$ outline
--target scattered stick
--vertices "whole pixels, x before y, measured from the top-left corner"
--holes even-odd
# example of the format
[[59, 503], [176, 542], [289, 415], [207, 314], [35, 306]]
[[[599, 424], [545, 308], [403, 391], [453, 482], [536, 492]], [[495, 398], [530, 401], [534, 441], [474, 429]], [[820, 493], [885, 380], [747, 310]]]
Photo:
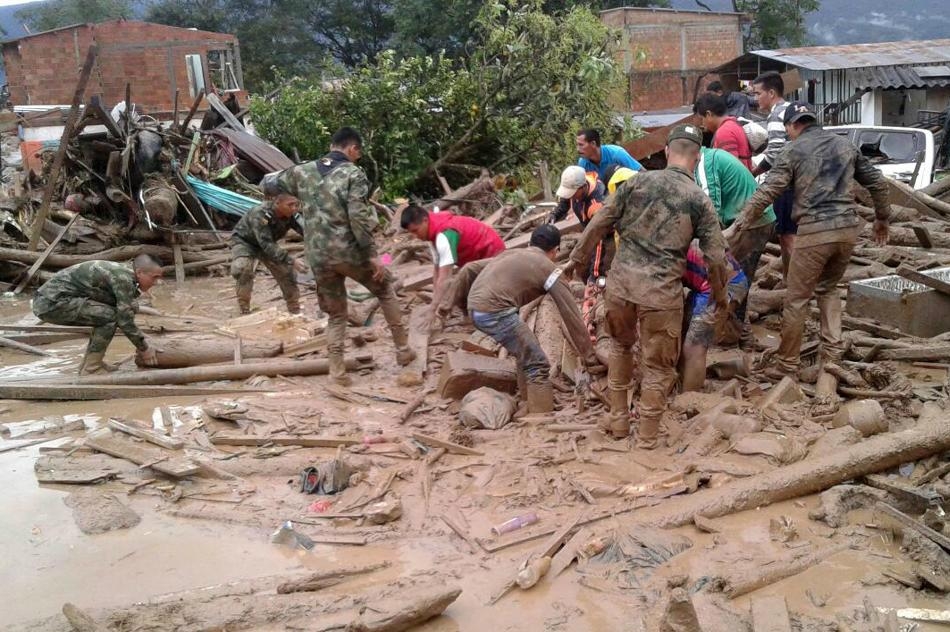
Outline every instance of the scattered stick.
[[390, 567], [392, 563], [387, 561], [354, 568], [323, 572], [314, 574], [302, 579], [281, 583], [276, 589], [278, 594], [287, 594], [299, 592], [312, 592], [341, 583], [351, 577]]
[[850, 543], [842, 543], [801, 557], [789, 560], [781, 560], [764, 567], [757, 567], [751, 577], [745, 576], [724, 577], [726, 587], [724, 591], [728, 597], [733, 599], [801, 573], [811, 567], [819, 564], [833, 555], [850, 548]]
[[876, 509], [896, 520], [903, 526], [916, 531], [942, 547], [950, 552], [950, 538], [926, 526], [902, 512], [887, 504], [879, 501], [875, 506]]
[[479, 545], [465, 529], [445, 514], [441, 514], [440, 519], [469, 546], [471, 553], [476, 553], [479, 549]]
[[0, 337], [0, 347], [6, 347], [32, 354], [42, 356], [50, 356], [51, 354], [43, 350], [33, 346], [4, 337]]
[[419, 442], [432, 447], [441, 448], [445, 448], [449, 453], [474, 456], [483, 456], [485, 453], [458, 444], [446, 441], [427, 435], [419, 433], [412, 433], [412, 438]]
[[178, 450], [184, 448], [184, 442], [179, 438], [166, 436], [150, 430], [125, 423], [121, 419], [110, 418], [107, 425], [112, 429], [144, 440], [148, 442], [167, 449]]
[[434, 389], [426, 389], [409, 402], [406, 405], [400, 415], [398, 423], [402, 424], [406, 423], [413, 414], [425, 400], [426, 396], [434, 392]]

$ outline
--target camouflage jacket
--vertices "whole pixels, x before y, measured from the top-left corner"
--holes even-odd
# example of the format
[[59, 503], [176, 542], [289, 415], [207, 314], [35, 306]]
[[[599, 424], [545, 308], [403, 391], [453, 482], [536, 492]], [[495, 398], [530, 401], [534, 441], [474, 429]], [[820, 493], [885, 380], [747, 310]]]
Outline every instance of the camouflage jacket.
[[120, 263], [96, 260], [78, 264], [58, 272], [37, 291], [34, 302], [45, 302], [48, 310], [55, 310], [56, 305], [75, 298], [85, 299], [115, 307], [117, 326], [140, 351], [148, 347], [145, 338], [135, 322], [134, 315], [137, 307], [135, 302], [141, 292], [133, 271]]
[[622, 184], [593, 217], [570, 256], [577, 269], [584, 269], [594, 247], [608, 231], [616, 229], [619, 237], [619, 246], [607, 278], [607, 291], [615, 297], [650, 308], [664, 310], [681, 308], [683, 304], [682, 282], [688, 248], [694, 236], [698, 238], [709, 270], [714, 293], [721, 296], [725, 282], [725, 241], [721, 232], [716, 211], [709, 199], [696, 184], [691, 174], [676, 166], [659, 171], [645, 171]]
[[331, 152], [320, 159], [287, 169], [278, 176], [278, 183], [281, 189], [300, 198], [305, 226], [305, 244], [309, 262], [313, 269], [339, 264], [365, 265], [376, 256], [376, 247], [373, 238], [373, 231], [378, 225], [377, 217], [367, 202], [369, 185], [365, 173], [339, 152]]
[[248, 211], [242, 218], [235, 227], [232, 234], [232, 243], [244, 245], [257, 256], [282, 263], [291, 264], [293, 260], [289, 253], [278, 246], [276, 242], [287, 234], [288, 230], [294, 229], [303, 237], [304, 231], [297, 216], [286, 219], [278, 218], [274, 212], [272, 202], [265, 202]]
[[855, 180], [869, 189], [874, 203], [876, 218], [883, 219], [889, 218], [888, 190], [884, 177], [849, 140], [813, 125], [805, 129], [796, 140], [789, 142], [770, 171], [766, 180], [746, 203], [741, 213], [741, 226], [753, 227], [763, 210], [788, 188], [795, 190], [792, 215], [798, 225], [798, 235], [802, 236], [820, 232], [858, 227], [861, 223], [850, 187]]

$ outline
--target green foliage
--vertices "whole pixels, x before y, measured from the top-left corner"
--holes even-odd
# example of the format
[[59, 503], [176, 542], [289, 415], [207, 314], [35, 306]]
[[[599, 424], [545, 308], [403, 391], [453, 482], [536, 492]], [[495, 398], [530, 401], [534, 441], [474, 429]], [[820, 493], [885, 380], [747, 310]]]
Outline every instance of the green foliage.
[[33, 32], [41, 32], [75, 24], [100, 22], [109, 19], [133, 17], [132, 2], [128, 0], [49, 0], [45, 2], [37, 2], [27, 5], [15, 14], [17, 18], [25, 22]]
[[554, 16], [543, 13], [540, 0], [486, 2], [473, 24], [472, 53], [456, 62], [444, 56], [412, 56], [401, 58], [389, 50], [332, 84], [314, 84], [298, 79], [285, 86], [276, 100], [254, 99], [251, 111], [258, 131], [287, 152], [295, 149], [310, 159], [326, 151], [329, 135], [342, 124], [359, 128], [365, 137], [364, 162], [370, 176], [390, 196], [433, 191], [437, 172], [457, 184], [467, 182], [483, 168], [512, 171], [545, 159], [555, 168], [575, 160], [574, 140], [575, 131], [582, 126], [608, 127], [611, 115], [607, 99], [623, 75], [607, 51], [615, 36], [585, 7]]
[[734, 11], [753, 14], [753, 21], [749, 30], [744, 37], [745, 50], [768, 49], [807, 45], [807, 31], [805, 20], [807, 14], [817, 11], [820, 7], [820, 0], [733, 0]]
[[310, 3], [302, 0], [160, 0], [149, 6], [145, 20], [173, 26], [236, 34], [241, 44], [243, 75], [249, 89], [256, 89], [274, 78], [274, 67], [287, 74], [318, 74], [327, 64], [327, 55], [300, 16], [309, 10]]

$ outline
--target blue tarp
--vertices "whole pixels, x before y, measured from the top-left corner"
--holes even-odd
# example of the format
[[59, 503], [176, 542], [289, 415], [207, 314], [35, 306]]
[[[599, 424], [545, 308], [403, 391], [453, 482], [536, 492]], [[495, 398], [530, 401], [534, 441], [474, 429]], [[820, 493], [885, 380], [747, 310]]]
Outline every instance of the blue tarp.
[[200, 200], [205, 204], [219, 211], [240, 217], [253, 207], [259, 205], [261, 201], [234, 192], [217, 186], [187, 174], [186, 180]]

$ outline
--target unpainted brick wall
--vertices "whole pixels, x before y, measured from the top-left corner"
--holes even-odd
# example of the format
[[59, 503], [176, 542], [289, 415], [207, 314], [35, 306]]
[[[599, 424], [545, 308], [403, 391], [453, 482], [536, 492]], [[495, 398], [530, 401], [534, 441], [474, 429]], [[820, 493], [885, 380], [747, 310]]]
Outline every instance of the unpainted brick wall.
[[[95, 41], [100, 47], [99, 57], [86, 91], [86, 99], [93, 95], [99, 95], [108, 109], [125, 98], [126, 83], [130, 83], [133, 101], [151, 111], [170, 111], [174, 106], [175, 88], [180, 90], [180, 107], [185, 110], [191, 102], [185, 56], [191, 54], [205, 55], [209, 50], [221, 50], [238, 43], [234, 35], [205, 32], [134, 21], [115, 20], [94, 25], [83, 25], [26, 38], [3, 46], [3, 52], [13, 104], [70, 104], [79, 73], [89, 46]], [[206, 86], [211, 83], [206, 75]]]
[[[697, 79], [710, 69], [741, 55], [740, 15], [681, 11], [628, 8], [624, 10], [607, 11], [601, 14], [602, 20], [609, 26], [622, 30], [624, 47], [617, 58], [623, 60], [629, 79], [628, 107], [634, 112], [661, 110], [687, 105], [692, 99]], [[642, 55], [642, 61], [636, 61]]]

